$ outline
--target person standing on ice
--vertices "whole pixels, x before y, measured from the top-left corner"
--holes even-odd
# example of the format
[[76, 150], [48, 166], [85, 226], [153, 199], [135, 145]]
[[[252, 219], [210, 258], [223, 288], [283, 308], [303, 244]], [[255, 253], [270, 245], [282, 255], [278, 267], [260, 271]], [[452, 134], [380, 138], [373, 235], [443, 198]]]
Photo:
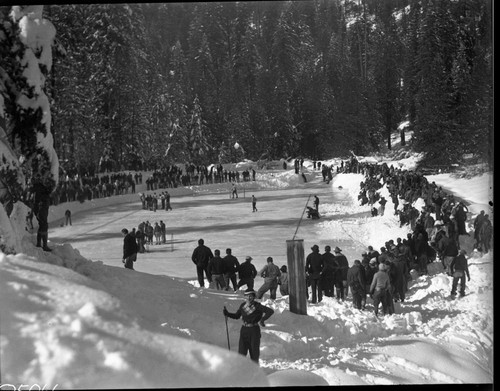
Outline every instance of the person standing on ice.
[[249, 288], [245, 292], [245, 302], [241, 304], [237, 311], [234, 313], [229, 312], [225, 306], [224, 307], [223, 312], [224, 316], [234, 319], [242, 318], [243, 322], [240, 333], [238, 353], [244, 356], [246, 356], [248, 352], [250, 355], [250, 359], [259, 365], [261, 331], [259, 326], [265, 327], [265, 321], [271, 317], [274, 313], [274, 310], [255, 301], [256, 295], [254, 290]]
[[232, 197], [231, 197], [232, 199], [237, 198], [238, 198], [238, 195], [236, 185], [235, 183], [232, 183], [232, 188], [231, 193]]
[[314, 194], [314, 206], [317, 212], [319, 213], [319, 199], [316, 194], [315, 196]]
[[278, 286], [278, 280], [281, 274], [279, 267], [274, 264], [272, 257], [267, 257], [267, 264], [260, 270], [259, 275], [264, 278], [264, 283], [259, 289], [257, 293], [257, 299], [261, 299], [266, 292], [270, 290], [270, 296], [272, 300], [276, 300], [276, 294]]
[[237, 289], [246, 284], [248, 289], [253, 289], [254, 285], [254, 280], [257, 275], [257, 271], [255, 267], [251, 262], [254, 259], [250, 256], [247, 256], [244, 262], [240, 265], [238, 269], [239, 279], [240, 279], [237, 285]]
[[198, 239], [198, 245], [193, 252], [192, 256], [192, 260], [196, 267], [198, 280], [200, 287], [205, 287], [204, 278], [204, 273], [205, 273], [209, 284], [212, 283], [212, 277], [208, 269], [208, 263], [211, 258], [213, 258], [213, 254], [210, 248], [204, 245], [204, 239]]
[[456, 295], [458, 283], [460, 280], [460, 297], [465, 296], [466, 281], [465, 279], [466, 275], [469, 282], [470, 280], [470, 275], [468, 267], [467, 259], [465, 255], [466, 251], [462, 249], [457, 257], [455, 257], [450, 266], [451, 273], [453, 277], [452, 286], [451, 296], [455, 297]]
[[307, 276], [308, 274], [311, 282], [312, 298], [312, 304], [322, 301], [322, 296], [321, 275], [324, 268], [322, 255], [319, 252], [319, 246], [315, 244], [311, 248], [312, 252], [307, 256], [306, 260], [305, 271]]
[[257, 200], [255, 196], [253, 194], [252, 197], [252, 204], [253, 212], [257, 212], [258, 211], [256, 206]]
[[124, 263], [125, 268], [129, 269], [134, 270], [133, 265], [137, 258], [137, 253], [138, 249], [137, 246], [136, 239], [125, 227], [121, 231], [124, 236], [123, 253], [122, 263]]

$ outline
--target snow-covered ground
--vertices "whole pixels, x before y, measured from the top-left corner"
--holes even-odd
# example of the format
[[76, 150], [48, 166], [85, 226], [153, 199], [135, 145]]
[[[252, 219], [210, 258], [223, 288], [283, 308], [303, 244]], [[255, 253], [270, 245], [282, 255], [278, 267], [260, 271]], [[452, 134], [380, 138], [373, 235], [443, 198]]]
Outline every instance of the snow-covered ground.
[[[462, 246], [468, 250], [471, 277], [465, 297], [450, 302], [451, 278], [442, 273], [439, 261], [430, 265], [429, 275], [417, 277], [412, 281], [405, 303], [395, 303], [397, 313], [381, 318], [374, 317], [370, 299], [367, 312], [354, 309], [350, 297], [345, 303], [326, 297], [321, 303], [308, 308], [308, 315], [297, 315], [289, 311], [289, 298], [280, 296], [273, 302], [266, 295], [261, 302], [275, 310], [262, 332], [260, 368], [247, 358], [237, 354], [240, 321], [228, 320], [228, 330], [222, 312], [223, 305], [234, 311], [242, 300], [242, 293], [229, 293], [199, 288], [195, 281], [128, 270], [85, 259], [72, 245], [51, 243], [54, 251], [48, 254], [32, 246], [32, 237], [24, 235], [24, 209], [15, 209], [12, 222], [0, 215], [1, 228], [4, 234], [10, 232], [11, 240], [20, 251], [17, 255], [0, 254], [0, 364], [1, 384], [26, 385], [36, 384], [50, 388], [137, 388], [261, 386], [290, 385], [355, 385], [493, 383], [493, 255], [473, 251], [469, 237], [461, 237]], [[323, 216], [344, 215], [341, 219], [322, 219], [318, 221], [318, 238], [350, 239], [365, 247], [370, 244], [377, 248], [388, 240], [406, 236], [409, 227], [399, 227], [399, 221], [390, 213], [375, 217], [359, 217], [369, 207], [357, 205], [357, 196], [362, 175], [356, 174], [339, 174], [333, 179], [332, 188], [344, 188], [349, 196], [342, 203], [321, 204]], [[469, 203], [470, 222], [482, 208], [493, 217], [493, 209], [487, 204], [492, 198], [492, 175], [461, 179], [442, 173], [428, 178]], [[258, 186], [281, 189], [295, 186], [300, 179], [290, 170], [258, 170]], [[416, 159], [409, 156], [395, 163], [405, 168], [412, 168]], [[312, 162], [306, 160], [305, 167], [309, 173], [312, 169]], [[212, 185], [211, 191], [227, 191]], [[337, 165], [337, 160], [325, 162]]]

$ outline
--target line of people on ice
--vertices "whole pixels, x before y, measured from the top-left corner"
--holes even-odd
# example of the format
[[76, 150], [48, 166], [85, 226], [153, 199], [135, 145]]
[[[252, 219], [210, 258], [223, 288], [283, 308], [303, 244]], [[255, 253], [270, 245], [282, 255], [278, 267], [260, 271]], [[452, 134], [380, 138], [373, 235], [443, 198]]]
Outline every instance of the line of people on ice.
[[111, 196], [131, 193], [135, 193], [135, 187], [136, 183], [131, 173], [114, 173], [114, 174], [89, 177], [84, 175], [80, 177], [77, 173], [73, 176], [66, 175], [61, 178], [51, 195], [51, 205], [57, 205], [66, 202], [71, 202], [76, 201], [83, 202], [86, 200], [109, 197]]
[[204, 239], [199, 239], [198, 245], [194, 250], [191, 257], [192, 261], [196, 266], [197, 276], [200, 287], [205, 287], [205, 276], [211, 288], [228, 291], [232, 285], [233, 291], [238, 291], [242, 286], [246, 285], [248, 289], [253, 289], [255, 279], [259, 274], [264, 280], [264, 284], [260, 287], [256, 293], [257, 299], [261, 299], [266, 292], [270, 292], [271, 299], [276, 299], [276, 294], [279, 286], [281, 295], [288, 295], [288, 276], [286, 264], [280, 268], [274, 264], [272, 257], [267, 257], [267, 263], [259, 272], [252, 263], [253, 258], [250, 256], [246, 256], [245, 261], [240, 264], [238, 260], [232, 253], [232, 248], [226, 248], [226, 255], [222, 258], [219, 249], [215, 249], [213, 253], [211, 249], [205, 245]]
[[137, 253], [144, 253], [148, 251], [148, 245], [157, 245], [166, 244], [166, 225], [161, 219], [159, 222], [155, 222], [153, 226], [149, 221], [139, 223], [137, 230], [134, 228], [132, 229], [131, 234], [135, 239], [137, 243]]
[[142, 209], [156, 212], [159, 209], [167, 211], [172, 210], [171, 201], [171, 196], [168, 191], [164, 191], [159, 194], [154, 193], [152, 194], [148, 194], [140, 193], [140, 200], [142, 205]]
[[252, 168], [246, 169], [241, 172], [237, 170], [226, 170], [221, 164], [215, 165], [211, 165], [210, 169], [205, 165], [197, 165], [186, 163], [183, 171], [182, 167], [175, 165], [169, 165], [161, 169], [153, 171], [151, 175], [146, 179], [147, 191], [165, 188], [175, 188], [181, 186], [185, 186], [209, 184], [231, 182], [235, 182], [255, 180], [256, 176], [256, 171]]

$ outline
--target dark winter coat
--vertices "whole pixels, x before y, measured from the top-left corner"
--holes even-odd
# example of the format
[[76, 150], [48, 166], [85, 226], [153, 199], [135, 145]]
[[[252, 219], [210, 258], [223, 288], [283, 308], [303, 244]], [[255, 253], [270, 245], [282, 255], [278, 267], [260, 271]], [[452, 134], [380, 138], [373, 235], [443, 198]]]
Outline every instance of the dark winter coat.
[[395, 260], [392, 264], [390, 271], [391, 284], [395, 289], [397, 291], [406, 291], [407, 282], [406, 277], [408, 273], [408, 268], [407, 263], [401, 260]]
[[339, 253], [335, 255], [335, 259], [338, 265], [338, 271], [335, 278], [340, 281], [340, 280], [344, 281], [347, 280], [347, 273], [349, 269], [349, 264], [347, 258], [342, 254]]
[[365, 274], [364, 269], [361, 265], [354, 264], [351, 268], [348, 269], [347, 276], [347, 282], [353, 293], [365, 294], [366, 284]]
[[138, 250], [136, 240], [132, 234], [128, 233], [124, 238], [123, 251], [123, 259], [127, 258], [132, 255], [137, 253]]
[[204, 245], [199, 245], [193, 252], [192, 257], [192, 261], [199, 267], [207, 267], [210, 259], [213, 258], [213, 254], [210, 248]]
[[338, 265], [335, 259], [335, 256], [330, 252], [326, 252], [322, 255], [323, 261], [323, 268], [322, 272], [323, 276], [329, 277], [333, 277], [334, 273], [335, 273], [338, 267]]
[[443, 236], [440, 241], [438, 245], [438, 248], [441, 253], [442, 257], [449, 256], [453, 256], [453, 257], [458, 255], [458, 247], [455, 241], [450, 238], [446, 236]]
[[239, 277], [241, 279], [251, 278], [255, 278], [257, 275], [257, 271], [254, 265], [248, 261], [246, 261], [240, 265], [238, 269]]
[[224, 260], [218, 256], [215, 256], [209, 260], [207, 269], [209, 273], [213, 275], [215, 274], [220, 275], [224, 274], [226, 270], [224, 262]]
[[458, 256], [454, 258], [450, 265], [450, 269], [452, 274], [456, 271], [464, 271], [469, 279], [470, 279], [470, 277], [467, 260], [464, 254], [459, 254]]
[[227, 254], [223, 259], [225, 267], [225, 273], [236, 273], [238, 270], [240, 265], [236, 257], [230, 254]]
[[322, 255], [318, 252], [312, 252], [307, 256], [306, 261], [306, 267], [305, 265], [306, 273], [310, 274], [311, 278], [316, 279], [320, 278], [321, 273], [323, 269], [323, 259]]

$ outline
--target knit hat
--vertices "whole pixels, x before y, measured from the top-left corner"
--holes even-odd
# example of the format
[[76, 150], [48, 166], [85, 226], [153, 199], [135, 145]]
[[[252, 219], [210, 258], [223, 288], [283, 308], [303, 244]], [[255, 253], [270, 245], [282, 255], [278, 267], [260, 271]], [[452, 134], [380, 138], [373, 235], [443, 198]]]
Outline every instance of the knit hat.
[[369, 262], [370, 265], [374, 265], [378, 262], [377, 261], [375, 257], [373, 258], [371, 258]]
[[244, 295], [252, 295], [256, 296], [256, 293], [253, 289], [249, 288], [245, 290]]

